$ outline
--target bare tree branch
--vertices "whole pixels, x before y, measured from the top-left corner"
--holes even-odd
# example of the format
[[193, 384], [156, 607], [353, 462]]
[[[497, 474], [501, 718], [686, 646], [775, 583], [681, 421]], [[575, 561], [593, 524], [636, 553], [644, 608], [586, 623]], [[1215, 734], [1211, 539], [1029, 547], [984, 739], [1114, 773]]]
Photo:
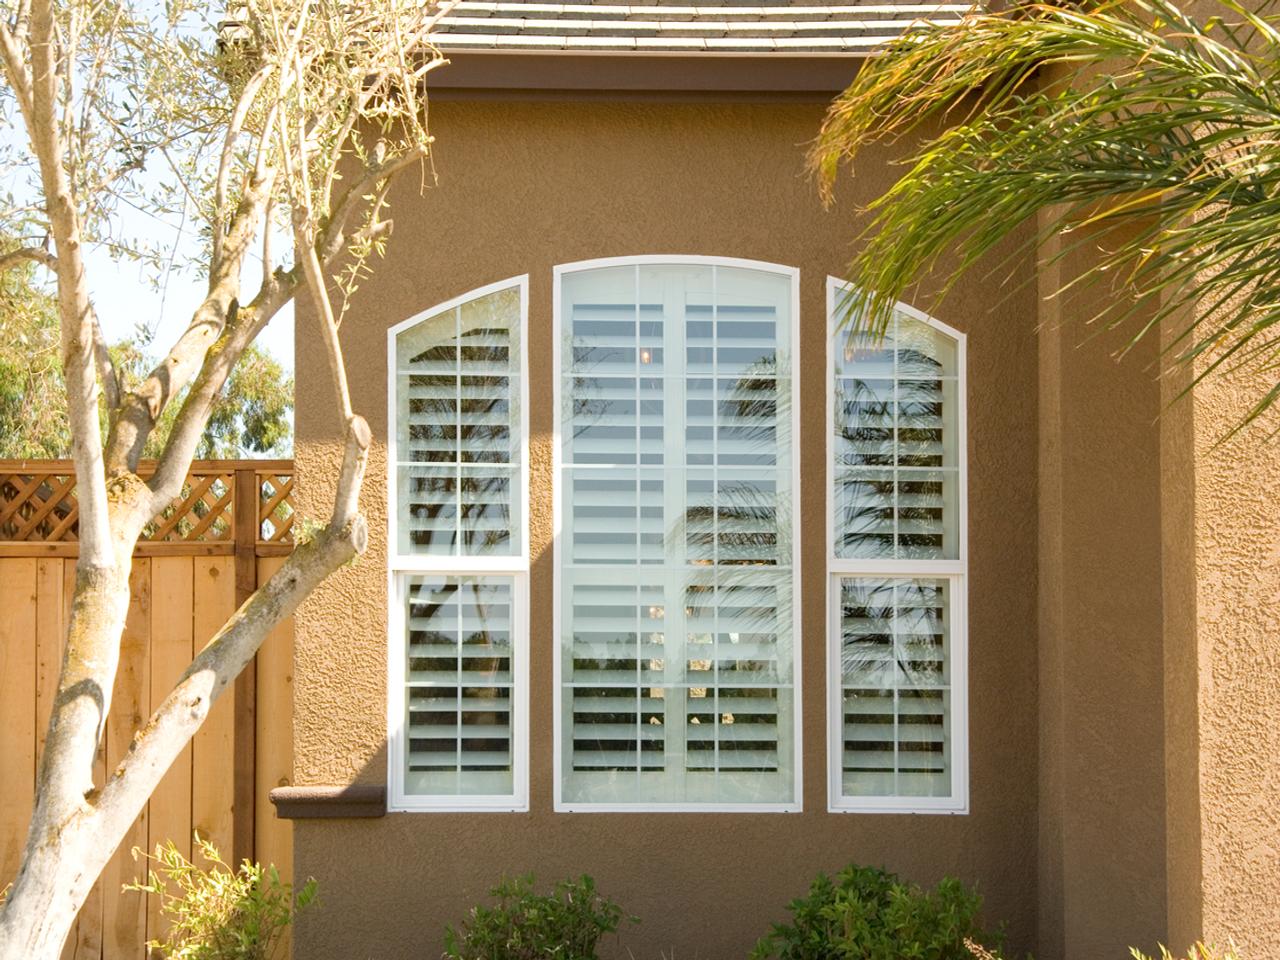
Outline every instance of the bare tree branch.
[[237, 143], [247, 117], [254, 104], [256, 96], [274, 68], [272, 64], [266, 64], [255, 73], [245, 85], [238, 100], [224, 139], [215, 186], [212, 264], [215, 270], [222, 256], [223, 242], [222, 224], [226, 214], [227, 188]]
[[413, 149], [368, 171], [363, 178], [343, 192], [334, 206], [334, 211], [326, 223], [322, 232], [317, 253], [322, 263], [329, 264], [342, 249], [347, 239], [345, 233], [346, 225], [357, 208], [380, 184], [425, 158], [426, 146], [418, 149]]
[[[208, 295], [193, 316], [192, 322], [163, 359], [137, 389], [125, 395], [108, 444], [107, 461], [108, 473], [114, 476], [135, 470], [148, 438], [166, 405], [190, 383], [209, 351], [222, 334], [233, 304], [239, 294], [240, 269], [261, 222], [263, 209], [274, 185], [274, 172], [269, 170], [266, 179], [252, 182], [241, 199], [223, 247], [223, 259], [211, 269]], [[159, 508], [167, 504], [180, 485], [205, 423], [186, 423], [180, 418], [148, 486], [163, 500]], [[183, 435], [175, 443], [181, 426]]]
[[57, 258], [43, 247], [21, 247], [0, 256], [0, 273], [16, 267], [25, 262], [34, 262], [52, 270], [56, 270]]
[[[0, 54], [3, 58], [6, 74], [13, 89], [21, 111], [29, 124], [34, 109], [32, 99], [32, 82], [31, 73], [24, 56], [25, 36], [20, 38], [4, 24], [0, 22]], [[17, 21], [25, 26], [29, 22], [29, 11], [27, 16]]]

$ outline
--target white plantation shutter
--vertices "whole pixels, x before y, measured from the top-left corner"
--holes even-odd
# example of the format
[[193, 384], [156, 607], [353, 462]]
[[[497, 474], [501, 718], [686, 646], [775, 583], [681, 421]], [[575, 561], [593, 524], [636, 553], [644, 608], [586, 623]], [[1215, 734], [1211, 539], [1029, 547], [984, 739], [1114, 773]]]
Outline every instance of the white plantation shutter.
[[842, 730], [842, 785], [845, 795], [900, 796], [946, 796], [950, 795], [947, 637], [948, 581], [910, 578], [875, 580], [850, 577], [840, 579], [839, 603]]
[[407, 784], [414, 793], [457, 794], [499, 794], [511, 792], [513, 703], [513, 584], [511, 578], [409, 576], [406, 591], [407, 660]]
[[831, 808], [838, 810], [956, 810], [965, 808], [964, 717], [958, 707], [964, 696], [963, 596], [965, 591], [963, 337], [908, 308], [900, 308], [880, 341], [851, 337], [843, 327], [845, 289], [833, 281], [830, 286], [833, 391], [831, 429], [831, 627], [829, 677], [831, 685]]
[[391, 331], [392, 397], [394, 440], [390, 482], [393, 495], [391, 564], [397, 596], [391, 619], [393, 643], [392, 696], [392, 806], [402, 809], [519, 809], [524, 805], [527, 702], [527, 540], [525, 530], [526, 431], [523, 338], [525, 282], [521, 279], [485, 288], [401, 325]]
[[790, 358], [793, 290], [790, 272], [724, 265], [644, 262], [563, 272], [560, 288], [560, 536], [558, 594], [560, 633], [560, 802], [573, 805], [790, 805], [795, 797], [794, 637], [792, 504], [795, 462]]
[[882, 343], [872, 344], [837, 331], [833, 344], [835, 377], [835, 459], [836, 517], [835, 556], [843, 558], [958, 558], [959, 550], [958, 521], [959, 452], [956, 344], [921, 320], [901, 313], [894, 317]]

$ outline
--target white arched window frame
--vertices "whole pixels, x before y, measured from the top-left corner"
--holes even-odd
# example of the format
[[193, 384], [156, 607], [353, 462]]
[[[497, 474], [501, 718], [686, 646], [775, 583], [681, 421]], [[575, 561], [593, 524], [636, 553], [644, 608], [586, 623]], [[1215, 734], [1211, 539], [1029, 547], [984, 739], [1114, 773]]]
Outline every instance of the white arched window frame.
[[[866, 374], [893, 383], [893, 402], [879, 410], [892, 419], [893, 454], [874, 458], [884, 469], [862, 468], [892, 490], [892, 510], [879, 512], [882, 529], [872, 527], [873, 520], [857, 520], [867, 539], [893, 543], [891, 549], [847, 549], [844, 537], [850, 532], [842, 475], [849, 465], [838, 463], [837, 405], [843, 402], [836, 356], [847, 347], [846, 334], [839, 328], [850, 287], [834, 276], [827, 279], [828, 348], [827, 385], [827, 639], [828, 807], [831, 812], [870, 813], [968, 813], [969, 798], [968, 759], [967, 608], [968, 542], [967, 492], [966, 335], [905, 304], [897, 305], [898, 316], [937, 332], [954, 346], [954, 374], [937, 378], [950, 391], [955, 414], [948, 441], [954, 466], [954, 488], [941, 496], [939, 525], [948, 525], [954, 548], [900, 547], [901, 481], [898, 416], [901, 385], [897, 368]], [[939, 744], [945, 771], [938, 773], [936, 761], [921, 762]], [[881, 651], [846, 656], [845, 649], [861, 643]], [[935, 633], [943, 658], [931, 652]], [[845, 381], [864, 375], [845, 370]], [[929, 468], [911, 468], [921, 477]]]
[[[799, 379], [793, 366], [793, 351], [799, 341], [799, 271], [791, 267], [749, 260], [703, 256], [631, 256], [558, 265], [554, 271], [553, 351], [555, 369], [554, 405], [556, 410], [553, 472], [555, 565], [554, 565], [554, 809], [567, 812], [793, 812], [802, 808], [799, 551], [798, 515], [792, 515], [799, 488]], [[756, 766], [741, 776], [729, 768], [736, 761], [730, 734], [717, 732], [714, 752], [715, 782], [709, 788], [705, 758], [690, 764], [695, 741], [709, 737], [707, 724], [733, 723], [732, 703], [747, 703], [747, 712], [735, 715], [740, 719], [737, 730], [730, 730], [734, 737], [751, 736], [750, 743], [757, 743], [751, 724], [760, 720], [750, 696], [719, 672], [732, 675], [743, 663], [734, 659], [734, 651], [720, 649], [720, 645], [759, 639], [764, 633], [735, 633], [722, 619], [696, 637], [708, 640], [714, 652], [693, 654], [692, 617], [703, 614], [690, 600], [702, 587], [672, 582], [673, 577], [688, 575], [672, 568], [670, 561], [673, 542], [683, 544], [673, 549], [683, 555], [692, 534], [687, 533], [693, 524], [689, 491], [705, 479], [691, 476], [700, 469], [688, 466], [692, 462], [684, 449], [694, 408], [720, 411], [722, 381], [735, 379], [717, 368], [697, 373], [686, 338], [692, 312], [676, 304], [680, 297], [654, 278], [654, 268], [703, 272], [700, 289], [710, 284], [710, 304], [698, 304], [703, 314], [717, 318], [711, 336], [718, 337], [720, 319], [729, 316], [721, 311], [722, 295], [728, 296], [727, 286], [751, 287], [751, 272], [786, 285], [785, 295], [764, 298], [774, 304], [778, 340], [786, 340], [785, 363], [777, 364], [780, 371], [785, 368], [786, 391], [779, 389], [776, 427], [790, 436], [785, 450], [776, 451], [787, 463], [758, 488], [781, 493], [774, 508], [779, 537], [790, 545], [785, 551], [780, 548], [775, 569], [781, 578], [766, 583], [771, 571], [745, 565], [720, 568], [719, 552], [706, 569], [727, 579], [715, 581], [715, 597], [725, 590], [751, 596], [757, 603], [767, 592], [771, 597], [786, 593], [790, 609], [777, 614], [776, 636], [788, 634], [786, 652], [770, 662], [766, 653], [749, 668], [783, 680], [773, 684], [781, 724], [774, 743], [765, 744], [763, 753], [777, 759], [758, 761], [758, 758], [741, 763], [744, 767]], [[663, 385], [654, 385], [664, 399], [662, 413], [655, 415], [662, 437], [646, 462], [643, 426], [636, 426], [636, 550], [653, 549], [653, 556], [639, 561], [632, 571], [620, 566], [613, 580], [636, 593], [610, 610], [635, 609], [637, 651], [622, 654], [635, 665], [635, 681], [602, 680], [632, 687], [639, 706], [635, 722], [636, 736], [634, 780], [624, 760], [622, 770], [582, 772], [591, 764], [578, 765], [574, 715], [577, 715], [577, 700], [566, 722], [566, 695], [577, 698], [573, 669], [579, 653], [573, 645], [579, 643], [573, 622], [574, 610], [581, 609], [573, 592], [581, 583], [574, 555], [573, 516], [570, 516], [571, 502], [585, 502], [583, 498], [566, 498], [566, 481], [581, 461], [565, 462], [566, 384], [574, 376], [566, 365], [566, 345], [573, 351], [580, 345], [572, 340], [572, 320], [566, 317], [566, 287], [587, 271], [615, 271], [622, 285], [634, 284], [617, 298], [616, 310], [631, 305], [637, 337], [633, 348], [638, 363], [648, 362], [661, 349], [663, 359]], [[660, 753], [676, 759], [672, 766], [684, 765], [684, 774], [655, 784], [646, 779], [651, 766], [645, 761], [649, 738], [666, 739]], [[673, 471], [663, 475], [654, 506], [645, 508], [642, 464], [661, 463]], [[645, 286], [664, 287], [651, 297], [661, 329], [650, 344], [644, 338]], [[760, 786], [770, 775], [761, 764], [775, 763], [778, 770], [785, 768], [786, 788], [778, 788], [779, 780]], [[639, 425], [643, 406], [644, 374], [636, 369], [636, 416]], [[703, 669], [713, 679], [700, 688], [683, 669]], [[661, 527], [651, 528], [646, 541], [646, 508], [662, 514]], [[603, 699], [583, 706], [583, 717], [593, 710], [613, 712]], [[719, 438], [719, 421], [693, 428]], [[603, 592], [610, 590], [608, 573], [600, 573], [599, 586], [588, 585]], [[581, 655], [606, 657], [597, 666], [617, 666], [608, 653]], [[752, 296], [735, 296], [722, 302], [747, 305]], [[685, 391], [711, 390], [705, 402]], [[705, 757], [712, 755], [703, 741], [695, 744]], [[680, 324], [673, 323], [672, 309], [683, 314]], [[705, 355], [719, 357], [714, 341]], [[645, 584], [658, 584], [653, 595], [647, 595]], [[714, 686], [716, 699], [712, 710], [701, 705], [710, 704]], [[712, 453], [708, 462], [722, 462], [719, 453]], [[710, 489], [720, 491], [719, 481], [710, 480]], [[707, 515], [723, 516], [719, 505]], [[608, 750], [603, 742], [597, 742], [597, 753]], [[645, 614], [663, 619], [644, 623]], [[708, 389], [694, 380], [715, 384]], [[666, 697], [655, 689], [666, 685]], [[673, 701], [685, 698], [678, 710]], [[703, 697], [697, 706], [690, 697]], [[674, 623], [665, 610], [685, 626]], [[762, 687], [772, 683], [767, 679], [760, 682]]]
[[[388, 329], [387, 560], [388, 564], [388, 808], [393, 811], [519, 812], [528, 810], [529, 613], [528, 458], [528, 275], [495, 282], [428, 309]], [[431, 463], [404, 449], [410, 380], [422, 370], [405, 362], [397, 345], [431, 322], [455, 323], [456, 338], [428, 339], [427, 344], [455, 350], [452, 374], [437, 362], [431, 373], [437, 383], [455, 379], [452, 409], [457, 412], [455, 424], [428, 424]], [[433, 716], [445, 719], [430, 736], [436, 749], [450, 736], [448, 713], [453, 712], [456, 762], [451, 779], [447, 761], [432, 774], [411, 771], [414, 736], [406, 727], [413, 693], [428, 697]], [[509, 407], [504, 421], [509, 431], [504, 450], [469, 451], [464, 437], [469, 398], [492, 399], [505, 378], [506, 388], [497, 401]], [[453, 645], [432, 652], [425, 662], [444, 665], [449, 672], [415, 671], [410, 665], [415, 593], [432, 595], [431, 608], [453, 634]], [[498, 302], [508, 325], [506, 349], [519, 353], [503, 372], [491, 361], [493, 337], [467, 340], [463, 328], [467, 310]], [[445, 502], [424, 538], [409, 488], [417, 475], [433, 471], [440, 486], [447, 488], [451, 473], [457, 473], [453, 492], [436, 498]], [[503, 475], [509, 526], [496, 532], [489, 505], [468, 500], [466, 479], [476, 479], [477, 501], [492, 500], [495, 475]], [[491, 758], [506, 745], [505, 765]], [[475, 769], [496, 762], [497, 769]], [[491, 696], [500, 687], [501, 700]]]

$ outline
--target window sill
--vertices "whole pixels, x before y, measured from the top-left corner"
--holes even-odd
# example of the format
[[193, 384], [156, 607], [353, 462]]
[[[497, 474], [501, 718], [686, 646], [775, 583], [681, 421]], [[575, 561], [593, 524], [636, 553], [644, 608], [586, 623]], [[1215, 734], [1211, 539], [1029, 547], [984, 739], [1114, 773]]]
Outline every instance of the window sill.
[[381, 818], [387, 813], [386, 790], [384, 785], [355, 784], [343, 786], [294, 786], [271, 789], [269, 796], [280, 818], [290, 820], [332, 818]]

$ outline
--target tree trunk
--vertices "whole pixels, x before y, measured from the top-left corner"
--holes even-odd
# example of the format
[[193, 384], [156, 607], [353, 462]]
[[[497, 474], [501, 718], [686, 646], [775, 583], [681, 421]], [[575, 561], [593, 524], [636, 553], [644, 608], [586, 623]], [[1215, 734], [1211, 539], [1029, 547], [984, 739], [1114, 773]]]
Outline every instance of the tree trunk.
[[27, 851], [9, 898], [0, 914], [0, 957], [4, 960], [58, 960], [77, 915], [99, 874], [105, 867], [118, 845], [101, 836], [95, 828], [97, 819], [86, 807], [60, 830], [53, 828], [46, 830], [33, 847], [29, 838]]

